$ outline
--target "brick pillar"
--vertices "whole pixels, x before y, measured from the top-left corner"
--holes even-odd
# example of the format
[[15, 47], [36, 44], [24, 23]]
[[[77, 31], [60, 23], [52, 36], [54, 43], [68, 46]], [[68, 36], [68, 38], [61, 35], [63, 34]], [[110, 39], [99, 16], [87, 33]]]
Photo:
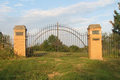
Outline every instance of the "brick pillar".
[[103, 60], [102, 55], [102, 39], [101, 32], [101, 28], [100, 24], [91, 24], [90, 26], [89, 24], [88, 31], [88, 43], [89, 47], [88, 45], [89, 49], [89, 58], [92, 59], [96, 59]]
[[26, 34], [27, 30], [25, 26], [23, 25], [16, 25], [14, 28], [14, 48], [15, 54], [19, 55], [20, 56], [26, 56]]

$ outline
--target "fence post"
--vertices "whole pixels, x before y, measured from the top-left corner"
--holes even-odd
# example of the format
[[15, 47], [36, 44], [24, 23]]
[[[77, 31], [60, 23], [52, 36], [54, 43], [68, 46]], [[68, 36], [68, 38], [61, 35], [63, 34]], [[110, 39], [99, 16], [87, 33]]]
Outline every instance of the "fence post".
[[22, 56], [26, 56], [26, 36], [27, 30], [25, 26], [23, 25], [16, 25], [14, 28], [14, 50], [16, 55]]
[[102, 39], [101, 32], [101, 28], [100, 24], [91, 24], [90, 26], [89, 24], [88, 31], [88, 38], [89, 52], [89, 58], [92, 59], [96, 59], [103, 60], [102, 55]]

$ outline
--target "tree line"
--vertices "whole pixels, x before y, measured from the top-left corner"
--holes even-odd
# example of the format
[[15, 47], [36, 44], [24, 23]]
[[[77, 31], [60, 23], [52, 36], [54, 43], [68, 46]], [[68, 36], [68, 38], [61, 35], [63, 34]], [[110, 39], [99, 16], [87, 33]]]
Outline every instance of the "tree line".
[[69, 46], [69, 47], [61, 42], [59, 38], [58, 40], [57, 37], [58, 36], [52, 35], [50, 36], [49, 37], [49, 38], [45, 40], [43, 40], [45, 41], [41, 44], [38, 43], [33, 46], [32, 46], [30, 50], [32, 50], [29, 52], [38, 51], [49, 51], [54, 52], [52, 51], [58, 52], [56, 51], [63, 52], [80, 52], [86, 49], [86, 47], [80, 48], [78, 46], [74, 45]]

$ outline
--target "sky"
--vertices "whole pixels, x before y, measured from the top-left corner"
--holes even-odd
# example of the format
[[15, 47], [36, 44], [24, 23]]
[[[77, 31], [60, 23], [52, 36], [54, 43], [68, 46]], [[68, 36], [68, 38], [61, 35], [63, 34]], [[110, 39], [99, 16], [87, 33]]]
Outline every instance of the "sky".
[[114, 14], [114, 10], [116, 10], [119, 12], [118, 2], [120, 2], [119, 0], [0, 0], [0, 31], [5, 34], [13, 35], [13, 29], [15, 25], [25, 25], [28, 33], [33, 33], [42, 28], [45, 26], [52, 24], [56, 24], [58, 21], [60, 25], [61, 24], [62, 24], [70, 26], [73, 28], [77, 29], [78, 31], [82, 33], [87, 32], [87, 27], [91, 24], [100, 24], [102, 28], [102, 32], [111, 32], [112, 26], [109, 22], [111, 19], [112, 21], [114, 20], [113, 16]]

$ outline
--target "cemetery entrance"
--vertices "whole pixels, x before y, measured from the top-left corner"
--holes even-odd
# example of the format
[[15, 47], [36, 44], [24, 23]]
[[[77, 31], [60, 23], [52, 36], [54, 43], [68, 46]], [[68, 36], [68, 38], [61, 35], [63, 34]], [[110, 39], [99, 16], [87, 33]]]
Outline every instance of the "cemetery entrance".
[[27, 57], [37, 57], [45, 55], [48, 56], [48, 55], [51, 56], [55, 57], [66, 56], [71, 56], [84, 57], [88, 57], [88, 43], [87, 34], [88, 36], [87, 32], [83, 34], [76, 30], [68, 26], [60, 25], [58, 23], [54, 25], [50, 25], [42, 28], [37, 32], [33, 34], [28, 33], [27, 36]]

